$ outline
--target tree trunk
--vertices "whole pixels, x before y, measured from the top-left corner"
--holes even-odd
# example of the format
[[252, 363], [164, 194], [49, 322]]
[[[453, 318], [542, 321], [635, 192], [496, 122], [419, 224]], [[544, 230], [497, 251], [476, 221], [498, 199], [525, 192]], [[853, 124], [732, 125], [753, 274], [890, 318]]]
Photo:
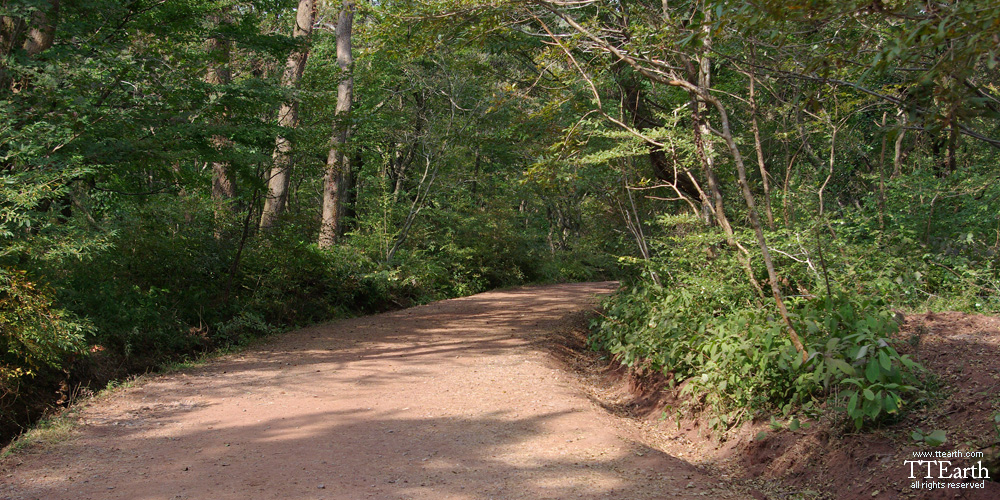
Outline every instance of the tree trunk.
[[39, 7], [32, 15], [30, 20], [17, 16], [0, 16], [0, 88], [9, 90], [13, 83], [13, 77], [6, 66], [6, 58], [18, 47], [23, 48], [30, 57], [34, 57], [49, 48], [53, 45], [60, 4], [60, 0], [50, 0]]
[[344, 0], [339, 16], [336, 30], [337, 48], [337, 60], [340, 71], [340, 76], [334, 126], [324, 179], [322, 218], [318, 243], [321, 248], [328, 248], [334, 245], [342, 231], [345, 202], [351, 179], [351, 174], [348, 156], [345, 151], [350, 132], [349, 120], [353, 95], [353, 80], [352, 27], [355, 4], [353, 0]]
[[[718, 187], [718, 181], [715, 176], [714, 159], [715, 161], [714, 146], [711, 141], [705, 139], [711, 137], [711, 132], [704, 114], [706, 103], [695, 96], [693, 105], [697, 108], [696, 115], [699, 119], [695, 122], [696, 132], [696, 141], [700, 147], [703, 165], [706, 172], [706, 180], [709, 186], [712, 200], [703, 200], [703, 204], [714, 203], [714, 211], [724, 217], [723, 199]], [[708, 56], [711, 51], [711, 38], [709, 28], [711, 17], [710, 11], [705, 10], [706, 22], [704, 30], [706, 34], [703, 43], [703, 53], [698, 59], [697, 79], [696, 84], [699, 89], [711, 89], [711, 61]]]
[[954, 174], [957, 170], [957, 151], [959, 144], [959, 135], [958, 130], [959, 126], [954, 110], [949, 117], [949, 128], [950, 130], [948, 138], [946, 167], [947, 167], [946, 175]]
[[749, 97], [752, 118], [751, 122], [758, 164], [762, 179], [763, 192], [765, 205], [765, 214], [767, 219], [768, 227], [773, 230], [774, 228], [774, 219], [771, 204], [770, 186], [767, 169], [764, 158], [758, 122], [758, 108], [755, 96], [755, 77], [752, 70], [749, 76]]
[[[645, 76], [654, 81], [684, 89], [696, 95], [698, 99], [710, 104], [718, 110], [721, 126], [718, 135], [723, 138], [733, 157], [735, 162], [743, 196], [748, 209], [751, 223], [755, 232], [769, 278], [771, 289], [779, 311], [787, 326], [790, 339], [804, 361], [808, 360], [808, 353], [794, 327], [780, 292], [779, 281], [762, 228], [752, 193], [746, 180], [745, 164], [731, 132], [728, 115], [723, 104], [704, 87], [700, 87], [687, 80], [678, 78], [676, 74], [651, 71], [640, 64], [634, 58], [602, 40], [572, 18], [560, 14], [560, 18], [580, 33], [600, 45], [603, 49], [629, 64]], [[752, 271], [748, 276], [753, 280]]]
[[794, 346], [802, 357], [803, 362], [808, 361], [808, 353], [792, 323], [779, 289], [779, 279], [772, 261], [769, 248], [766, 241], [752, 192], [750, 191], [743, 159], [732, 135], [727, 114], [721, 102], [716, 98], [704, 92], [703, 98], [714, 105], [719, 112], [722, 127], [720, 134], [725, 141], [734, 159], [742, 193], [748, 209], [750, 221], [755, 233], [769, 277], [770, 286], [779, 311], [787, 326], [789, 336]]
[[23, 47], [29, 56], [33, 57], [53, 46], [56, 25], [58, 17], [58, 13], [60, 4], [60, 0], [49, 0], [47, 8], [40, 8], [33, 13], [29, 31]]
[[790, 185], [793, 167], [798, 156], [806, 142], [802, 142], [794, 154], [792, 154], [788, 162], [785, 172], [784, 182], [782, 187], [783, 191], [782, 199], [784, 224], [788, 226], [790, 225], [791, 217], [794, 207], [790, 201]]
[[838, 131], [838, 126], [831, 121], [831, 133], [829, 159], [828, 166], [829, 164], [828, 174], [818, 191], [818, 207], [819, 217], [823, 216], [825, 207], [824, 196], [825, 189], [829, 182], [832, 178], [834, 173], [836, 146], [836, 139]]
[[879, 225], [880, 229], [884, 230], [884, 216], [886, 200], [885, 187], [885, 158], [886, 154], [888, 137], [885, 131], [887, 123], [887, 112], [884, 111], [880, 125], [882, 132], [882, 136], [881, 147], [878, 165], [879, 183], [879, 202], [878, 211]]
[[[429, 193], [433, 187], [438, 171], [438, 167], [431, 168], [432, 162], [430, 156], [424, 155], [425, 163], [424, 171], [415, 189], [416, 193], [411, 203], [409, 211], [405, 220], [391, 247], [386, 254], [385, 264], [389, 264], [398, 250], [406, 240], [415, 218], [424, 207]], [[550, 227], [550, 237], [551, 235], [551, 225]]]
[[893, 150], [893, 171], [889, 179], [895, 179], [902, 175], [902, 163], [905, 161], [906, 153], [903, 149], [903, 144], [906, 131], [907, 121], [907, 114], [901, 109], [897, 111], [897, 124], [898, 132], [895, 138]]
[[754, 275], [748, 251], [739, 242], [728, 218], [725, 213], [725, 209], [722, 196], [713, 163], [709, 161], [709, 157], [704, 146], [705, 141], [701, 131], [710, 129], [699, 111], [701, 106], [698, 98], [693, 95], [692, 100], [695, 111], [693, 115], [694, 128], [693, 132], [697, 152], [704, 168], [710, 193], [704, 198], [705, 202], [703, 207], [705, 217], [714, 216], [715, 220], [723, 230], [728, 244], [737, 250], [737, 258], [747, 274], [747, 278], [760, 297], [765, 297], [763, 289]]
[[[397, 152], [393, 166], [392, 177], [393, 182], [392, 201], [397, 202], [403, 190], [407, 171], [415, 160], [422, 136], [426, 117], [425, 111], [426, 101], [424, 95], [420, 92], [416, 91], [412, 93], [415, 105], [414, 128], [412, 138], [406, 147], [406, 152]], [[401, 107], [403, 102], [401, 96], [400, 101]], [[398, 147], [403, 148], [402, 143]]]
[[[620, 82], [618, 83], [623, 92], [623, 108], [629, 113], [633, 126], [638, 129], [648, 128], [650, 129], [663, 127], [662, 121], [658, 120], [646, 104], [646, 96], [638, 79], [619, 76]], [[672, 186], [680, 195], [702, 203], [698, 192], [688, 176], [672, 167], [664, 150], [661, 146], [647, 142], [648, 154], [653, 173], [658, 179]]]
[[[278, 135], [273, 156], [273, 164], [268, 177], [268, 188], [260, 223], [261, 229], [267, 229], [272, 226], [285, 207], [292, 163], [291, 156], [291, 143], [287, 137]], [[308, 42], [312, 31], [312, 26], [315, 20], [315, 0], [299, 0], [293, 37], [303, 45], [289, 55], [282, 78], [282, 86], [291, 91], [296, 88], [305, 68], [309, 52]], [[282, 104], [279, 110], [278, 121], [279, 126], [290, 129], [298, 127], [297, 99], [293, 98]]]
[[[764, 297], [764, 291], [755, 277], [748, 252], [737, 239], [725, 211], [724, 200], [715, 170], [715, 159], [714, 146], [710, 140], [712, 133], [705, 115], [709, 103], [701, 95], [707, 95], [711, 87], [711, 61], [707, 55], [711, 50], [711, 36], [706, 32], [703, 54], [698, 58], [697, 73], [691, 94], [691, 99], [694, 142], [705, 173], [706, 180], [709, 190], [709, 198], [703, 199], [703, 216], [707, 222], [712, 214], [716, 221], [723, 230], [728, 244], [737, 249], [737, 257], [747, 274], [747, 278], [760, 297]], [[706, 20], [710, 20], [710, 13], [705, 11]]]
[[[231, 42], [217, 36], [213, 36], [205, 43], [209, 58], [209, 63], [205, 79], [208, 84], [214, 86], [228, 85], [231, 81], [231, 74], [229, 68]], [[212, 161], [212, 198], [216, 206], [216, 219], [220, 218], [227, 210], [225, 202], [235, 197], [235, 183], [228, 164], [221, 161]], [[221, 135], [213, 135], [210, 141], [217, 153], [231, 146], [231, 140]], [[213, 17], [213, 22], [217, 27], [230, 22], [226, 14], [217, 15]], [[218, 125], [224, 121], [225, 111], [214, 121]]]

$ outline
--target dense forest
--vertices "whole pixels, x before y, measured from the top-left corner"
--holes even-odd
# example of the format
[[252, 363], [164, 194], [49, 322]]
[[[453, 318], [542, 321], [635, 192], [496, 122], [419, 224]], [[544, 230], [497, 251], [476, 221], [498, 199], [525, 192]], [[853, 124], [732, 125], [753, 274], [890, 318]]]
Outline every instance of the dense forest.
[[838, 411], [857, 429], [893, 418], [926, 398], [926, 378], [921, 366], [887, 341], [898, 327], [896, 310], [996, 311], [1000, 306], [1000, 71], [1000, 5], [991, 1], [579, 1], [2, 0], [0, 32], [0, 410], [4, 438], [48, 405], [66, 402], [87, 387], [213, 349], [236, 345], [294, 326], [529, 282], [622, 279], [623, 290], [608, 301], [590, 342], [631, 366], [671, 374], [724, 429], [762, 415]]

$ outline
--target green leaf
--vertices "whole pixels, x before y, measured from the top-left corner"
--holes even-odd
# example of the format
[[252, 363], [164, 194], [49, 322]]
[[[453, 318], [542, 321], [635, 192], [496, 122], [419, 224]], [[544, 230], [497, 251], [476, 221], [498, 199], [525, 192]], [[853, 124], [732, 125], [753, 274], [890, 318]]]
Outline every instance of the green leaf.
[[943, 445], [947, 440], [945, 431], [941, 430], [936, 430], [924, 437], [924, 441], [929, 445], [933, 447]]
[[895, 396], [891, 394], [883, 400], [883, 405], [886, 412], [892, 414], [898, 412], [898, 407]]
[[872, 418], [872, 419], [876, 419], [882, 410], [882, 405], [877, 402], [874, 404], [870, 405], [867, 412], [868, 416]]
[[868, 345], [863, 345], [858, 351], [858, 352], [855, 357], [855, 360], [859, 360], [865, 357], [868, 351], [869, 347]]
[[[835, 337], [829, 339], [826, 344], [826, 351], [829, 352], [834, 352], [834, 351], [839, 343], [839, 339]], [[811, 326], [812, 325], [812, 321], [807, 323]]]
[[843, 360], [838, 358], [831, 358], [827, 360], [827, 363], [840, 371], [845, 375], [852, 377], [856, 375], [855, 368]]
[[878, 364], [875, 360], [871, 360], [868, 364], [865, 371], [865, 375], [869, 382], [874, 383], [878, 381], [880, 372]]
[[879, 364], [881, 365], [883, 369], [887, 371], [891, 370], [891, 364], [890, 359], [888, 355], [885, 351], [879, 351], [878, 356], [879, 360]]

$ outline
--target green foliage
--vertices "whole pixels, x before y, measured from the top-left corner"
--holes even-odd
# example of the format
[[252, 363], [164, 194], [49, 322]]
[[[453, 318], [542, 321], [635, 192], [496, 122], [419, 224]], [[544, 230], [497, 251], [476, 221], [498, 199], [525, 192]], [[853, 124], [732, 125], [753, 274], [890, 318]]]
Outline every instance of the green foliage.
[[[624, 364], [666, 373], [711, 414], [712, 426], [721, 429], [773, 412], [817, 414], [824, 409], [839, 411], [858, 428], [879, 425], [924, 400], [922, 369], [906, 355], [900, 355], [893, 346], [898, 324], [884, 299], [869, 284], [880, 282], [865, 275], [886, 270], [861, 265], [857, 252], [870, 252], [865, 245], [849, 241], [849, 225], [838, 225], [839, 239], [822, 243], [816, 235], [777, 231], [768, 235], [786, 277], [785, 287], [800, 291], [800, 296], [785, 299], [791, 321], [810, 355], [805, 363], [788, 338], [786, 322], [749, 285], [733, 250], [725, 246], [721, 235], [689, 217], [668, 216], [659, 218], [664, 233], [650, 243], [658, 252], [649, 269], [660, 277], [660, 286], [649, 282], [649, 277], [605, 303], [605, 319], [595, 325], [591, 346], [608, 351]], [[821, 259], [817, 245], [826, 245]], [[759, 254], [751, 251], [752, 260], [759, 262]]]
[[[612, 300], [592, 342], [628, 364], [666, 371], [712, 413], [719, 429], [768, 412], [841, 411], [855, 427], [880, 425], [921, 401], [922, 370], [893, 347], [894, 322], [889, 307], [1000, 311], [1000, 183], [996, 183], [997, 72], [995, 5], [981, 0], [924, 7], [896, 2], [872, 11], [865, 2], [815, 2], [790, 7], [782, 2], [639, 3], [540, 8], [534, 3], [374, 2], [359, 4], [354, 37], [356, 95], [345, 152], [353, 181], [344, 196], [346, 227], [335, 248], [322, 251], [313, 244], [340, 73], [332, 31], [316, 29], [299, 89], [280, 84], [287, 55], [305, 44], [290, 37], [294, 3], [286, 0], [215, 0], [62, 2], [52, 47], [30, 54], [20, 39], [46, 1], [14, 0], [4, 3], [0, 42], [0, 254], [5, 381], [44, 369], [66, 368], [84, 346], [95, 353], [72, 367], [80, 377], [138, 371], [197, 352], [243, 342], [284, 328], [527, 282], [631, 277], [637, 284]], [[693, 120], [721, 130], [719, 109], [694, 105], [691, 90], [665, 84], [674, 68], [696, 68], [705, 56], [712, 86], [701, 90], [721, 100], [737, 150], [758, 149], [762, 164], [747, 180], [759, 210], [772, 210], [764, 235], [779, 277], [775, 281], [811, 357], [803, 362], [770, 298], [750, 285], [751, 277], [767, 288], [769, 279], [727, 146]], [[278, 134], [291, 142], [293, 171], [287, 207], [278, 225], [264, 232], [256, 228]], [[734, 227], [731, 235], [704, 220], [706, 206], [697, 190], [707, 191]], [[298, 126], [278, 129], [275, 113], [284, 102], [297, 102]], [[236, 184], [233, 197], [212, 188], [223, 169]], [[610, 46], [641, 57], [632, 68], [599, 40], [611, 32]], [[231, 81], [206, 83], [209, 66], [229, 69]], [[570, 18], [595, 29], [597, 40], [571, 29]], [[209, 37], [229, 43], [229, 51], [207, 50]], [[534, 34], [556, 29], [550, 44]], [[323, 4], [321, 19], [337, 7]]]
[[823, 389], [843, 388], [835, 398], [839, 409], [846, 400], [845, 411], [858, 430], [869, 424], [877, 424], [898, 416], [904, 406], [920, 402], [923, 396], [920, 377], [922, 368], [907, 355], [900, 355], [890, 344], [893, 335], [898, 329], [898, 324], [884, 302], [864, 297], [849, 297], [842, 292], [821, 301], [815, 299], [803, 308], [796, 319], [802, 323], [813, 345], [818, 347], [816, 340], [827, 339], [820, 352], [818, 348], [812, 375], [814, 382], [820, 383]]
[[876, 424], [898, 415], [903, 407], [921, 401], [920, 367], [907, 356], [900, 356], [889, 343], [897, 323], [881, 303], [840, 293], [830, 297], [799, 301], [790, 311], [797, 330], [805, 333], [811, 358], [804, 363], [786, 335], [784, 322], [754, 307], [720, 307], [717, 295], [693, 293], [689, 286], [668, 290], [653, 286], [642, 286], [616, 295], [605, 304], [605, 318], [596, 324], [591, 347], [607, 350], [627, 366], [647, 368], [670, 375], [675, 383], [683, 384], [682, 393], [693, 396], [711, 411], [710, 420], [714, 428], [723, 429], [776, 410], [786, 415], [799, 411], [814, 415], [821, 408], [839, 408], [859, 427]]
[[946, 432], [942, 430], [935, 430], [929, 433], [925, 434], [920, 428], [916, 428], [911, 434], [911, 438], [915, 441], [931, 447], [937, 447], [947, 442]]
[[274, 326], [268, 323], [258, 314], [249, 310], [242, 310], [230, 319], [215, 325], [213, 336], [226, 345], [245, 345], [253, 340], [268, 336], [277, 332]]
[[[556, 130], [573, 119], [543, 93], [525, 91], [536, 72], [509, 54], [513, 50], [534, 50], [540, 43], [514, 30], [503, 30], [511, 45], [475, 36], [466, 44], [441, 44], [437, 26], [404, 34], [396, 4], [362, 5], [356, 34], [358, 98], [348, 153], [353, 169], [345, 234], [335, 249], [321, 250], [312, 243], [339, 77], [332, 33], [316, 29], [301, 89], [287, 89], [279, 83], [287, 55], [300, 45], [290, 38], [294, 1], [183, 0], [156, 4], [103, 0], [61, 6], [53, 45], [39, 54], [26, 54], [18, 40], [3, 38], [0, 92], [0, 267], [29, 270], [32, 281], [52, 284], [28, 290], [12, 270], [9, 279], [5, 372], [20, 376], [45, 367], [69, 368], [73, 382], [99, 382], [296, 326], [538, 280], [583, 279], [615, 272], [616, 266], [586, 220], [601, 209], [584, 188], [545, 186], [525, 179], [524, 168], [548, 143], [538, 130]], [[294, 178], [287, 210], [276, 227], [259, 233], [256, 227], [278, 133], [293, 143]], [[280, 130], [275, 124], [278, 105], [291, 99], [299, 103], [299, 127]], [[29, 23], [40, 2], [23, 0], [2, 7], [13, 23]], [[232, 199], [211, 188], [221, 166], [237, 185]], [[215, 85], [205, 81], [209, 65], [229, 70], [232, 80]], [[42, 383], [24, 386], [11, 398], [51, 391]], [[228, 53], [207, 50], [209, 37], [229, 43]], [[455, 36], [467, 36], [470, 25], [442, 27]], [[94, 354], [82, 361], [72, 355], [88, 346]]]
[[205, 325], [210, 325], [225, 313], [219, 310], [218, 294], [227, 263], [225, 247], [210, 234], [210, 214], [188, 203], [171, 205], [137, 206], [106, 222], [114, 229], [109, 237], [109, 247], [85, 259], [74, 261], [61, 270], [59, 284], [61, 300], [68, 308], [91, 319], [96, 329], [89, 341], [122, 358], [125, 371], [142, 369], [156, 364], [155, 360], [209, 346], [202, 334]]
[[21, 379], [35, 376], [40, 370], [62, 368], [72, 356], [82, 354], [84, 335], [91, 329], [87, 322], [78, 320], [74, 315], [55, 307], [53, 290], [30, 279], [25, 271], [0, 268], [0, 352], [4, 353], [0, 359], [0, 394], [5, 396], [15, 390]]

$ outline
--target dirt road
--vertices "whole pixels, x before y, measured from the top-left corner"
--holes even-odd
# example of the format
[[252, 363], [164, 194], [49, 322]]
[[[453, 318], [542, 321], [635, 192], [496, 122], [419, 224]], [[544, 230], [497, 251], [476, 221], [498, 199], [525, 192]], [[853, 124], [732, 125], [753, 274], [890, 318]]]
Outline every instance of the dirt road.
[[0, 498], [21, 499], [407, 499], [736, 498], [740, 496], [683, 461], [641, 444], [621, 421], [588, 399], [579, 379], [547, 354], [542, 343], [573, 314], [594, 306], [596, 295], [612, 291], [613, 283], [583, 283], [497, 291], [374, 316], [339, 321], [292, 332], [249, 352], [228, 356], [187, 372], [165, 375], [90, 403], [76, 414], [80, 423], [66, 441], [9, 457], [0, 468]]

